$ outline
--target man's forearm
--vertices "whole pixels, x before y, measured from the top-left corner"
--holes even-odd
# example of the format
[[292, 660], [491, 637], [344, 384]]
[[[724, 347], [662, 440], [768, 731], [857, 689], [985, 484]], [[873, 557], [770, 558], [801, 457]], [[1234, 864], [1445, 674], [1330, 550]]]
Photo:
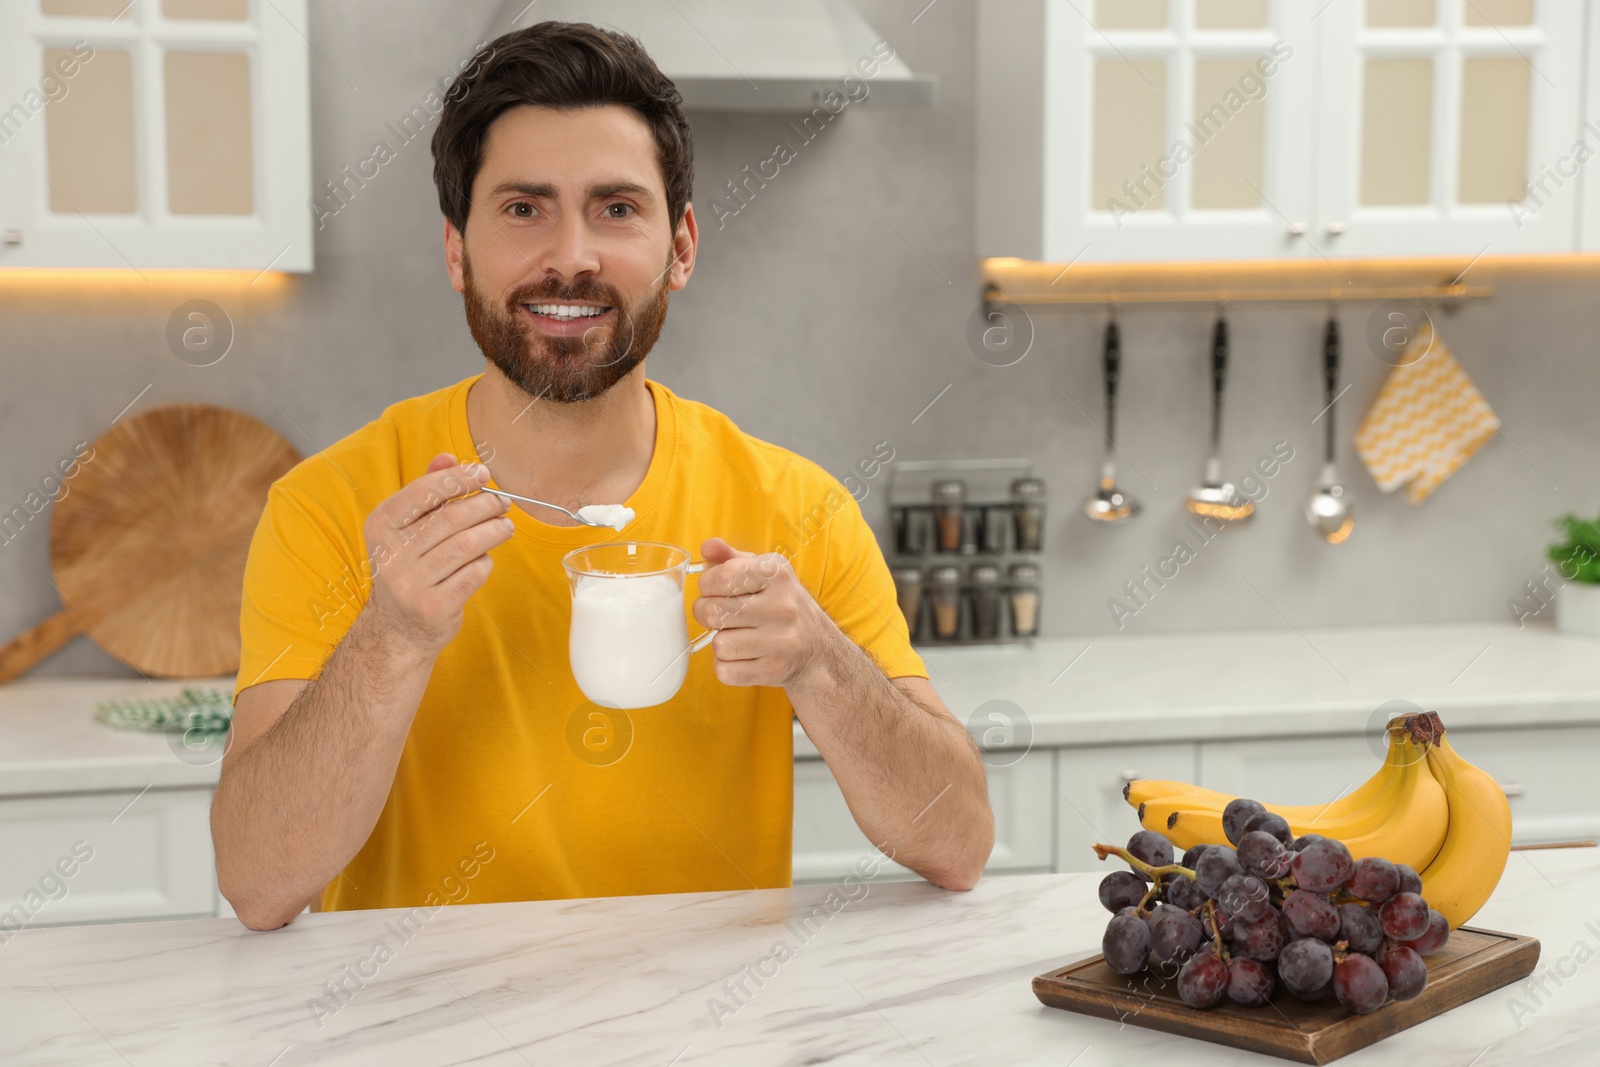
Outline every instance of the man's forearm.
[[247, 925], [265, 930], [288, 923], [320, 889], [336, 876], [366, 841], [386, 801], [410, 726], [431, 672], [433, 660], [386, 638], [364, 611], [330, 657], [319, 677], [307, 686], [271, 728], [226, 765], [215, 795], [211, 817], [220, 889]]
[[993, 844], [993, 821], [981, 758], [970, 736], [949, 716], [922, 706], [889, 680], [865, 653], [835, 628], [816, 668], [787, 691], [799, 719], [836, 778], [854, 817], [871, 841], [898, 862], [945, 888], [965, 889], [975, 884]]

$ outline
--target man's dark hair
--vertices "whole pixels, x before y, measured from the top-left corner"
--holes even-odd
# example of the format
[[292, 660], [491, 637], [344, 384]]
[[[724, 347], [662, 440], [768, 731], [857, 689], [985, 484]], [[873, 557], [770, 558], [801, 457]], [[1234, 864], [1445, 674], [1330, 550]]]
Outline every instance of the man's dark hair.
[[480, 168], [490, 126], [505, 111], [523, 105], [568, 110], [613, 104], [633, 109], [648, 123], [657, 147], [672, 231], [682, 218], [694, 185], [692, 136], [679, 91], [634, 38], [587, 24], [546, 21], [503, 35], [480, 50], [449, 89], [438, 127], [433, 135], [434, 177], [442, 213], [463, 234], [470, 213], [472, 185]]

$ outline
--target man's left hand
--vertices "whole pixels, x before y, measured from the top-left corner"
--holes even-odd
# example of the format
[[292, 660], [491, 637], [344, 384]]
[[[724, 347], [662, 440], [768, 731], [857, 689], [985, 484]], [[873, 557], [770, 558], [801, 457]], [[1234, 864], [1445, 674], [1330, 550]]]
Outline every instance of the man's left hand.
[[760, 685], [780, 687], [802, 685], [825, 669], [828, 638], [838, 630], [797, 577], [786, 558], [777, 553], [755, 554], [738, 550], [719, 538], [710, 538], [702, 544], [702, 557], [709, 566], [699, 575], [700, 594], [693, 604], [693, 617], [706, 627], [721, 630], [712, 640], [717, 679], [727, 685]]

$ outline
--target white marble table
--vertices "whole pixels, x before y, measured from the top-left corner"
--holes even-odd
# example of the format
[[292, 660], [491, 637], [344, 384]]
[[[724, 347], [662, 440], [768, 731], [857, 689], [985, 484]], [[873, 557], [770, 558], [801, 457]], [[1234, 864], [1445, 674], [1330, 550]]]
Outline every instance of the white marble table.
[[[1030, 992], [1031, 977], [1096, 951], [1105, 916], [1093, 897], [1098, 874], [988, 878], [969, 894], [949, 894], [923, 883], [854, 883], [847, 887], [447, 907], [430, 917], [403, 943], [393, 930], [399, 911], [310, 915], [279, 931], [252, 934], [230, 919], [27, 931], [0, 946], [0, 1064], [129, 1067], [356, 1065], [741, 1065], [824, 1063], [948, 1067], [954, 1065], [1268, 1064], [1282, 1061], [1044, 1008]], [[1593, 903], [1600, 853], [1578, 849], [1515, 854], [1499, 890], [1476, 924], [1540, 937], [1545, 990], [1506, 988], [1339, 1062], [1446, 1067], [1595, 1062], [1600, 1026], [1600, 916]], [[820, 903], [826, 914], [802, 935], [796, 923]], [[348, 993], [341, 1003], [327, 999], [324, 984], [344, 980]], [[785, 962], [763, 963], [780, 941], [793, 952]], [[744, 994], [729, 986], [751, 970]], [[727, 1006], [718, 1027], [712, 998]]]

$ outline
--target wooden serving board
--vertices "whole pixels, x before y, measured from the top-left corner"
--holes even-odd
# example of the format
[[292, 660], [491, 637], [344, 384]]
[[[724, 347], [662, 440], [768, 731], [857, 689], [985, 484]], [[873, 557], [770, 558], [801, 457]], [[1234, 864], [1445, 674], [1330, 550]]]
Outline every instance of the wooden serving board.
[[1196, 1010], [1181, 1003], [1174, 983], [1151, 972], [1126, 977], [1114, 973], [1101, 955], [1034, 978], [1033, 989], [1040, 1002], [1049, 1006], [1310, 1064], [1326, 1064], [1529, 975], [1537, 963], [1541, 945], [1533, 938], [1465, 927], [1454, 931], [1444, 949], [1426, 958], [1429, 974], [1424, 992], [1408, 1002], [1390, 1002], [1365, 1017], [1349, 1013], [1333, 999], [1306, 1004], [1280, 988], [1268, 1007], [1245, 1008], [1226, 1001], [1211, 1010]]

